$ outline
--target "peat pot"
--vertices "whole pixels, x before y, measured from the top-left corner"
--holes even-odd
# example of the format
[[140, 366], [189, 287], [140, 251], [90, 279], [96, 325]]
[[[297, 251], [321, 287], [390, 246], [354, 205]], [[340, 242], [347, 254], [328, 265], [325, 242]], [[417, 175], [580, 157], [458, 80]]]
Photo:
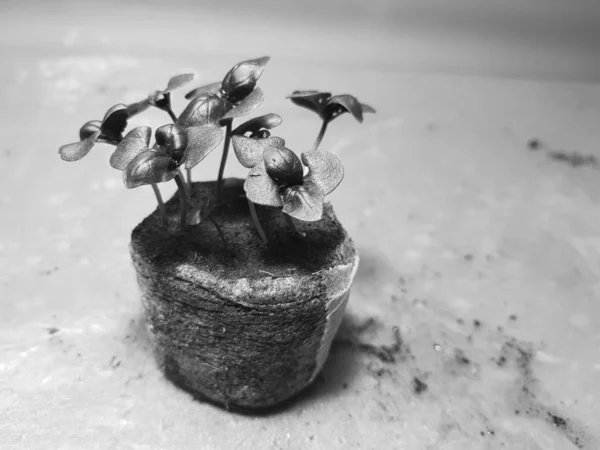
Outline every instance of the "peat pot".
[[[331, 205], [326, 203], [323, 218], [316, 222], [294, 221], [296, 229], [289, 224], [279, 209], [256, 206], [258, 216], [269, 239], [268, 245], [262, 242], [253, 225], [243, 187], [243, 179], [226, 179], [222, 204], [214, 209], [210, 219], [181, 231], [179, 219], [180, 209], [177, 194], [167, 202], [168, 225], [163, 225], [156, 210], [133, 229], [130, 249], [140, 288], [150, 337], [159, 366], [172, 382], [199, 397], [230, 408], [255, 410], [273, 407], [298, 394], [316, 378], [328, 355], [332, 341], [341, 321], [359, 260], [352, 241], [335, 216]], [[191, 198], [192, 205], [205, 205], [215, 190], [215, 182], [193, 184]]]

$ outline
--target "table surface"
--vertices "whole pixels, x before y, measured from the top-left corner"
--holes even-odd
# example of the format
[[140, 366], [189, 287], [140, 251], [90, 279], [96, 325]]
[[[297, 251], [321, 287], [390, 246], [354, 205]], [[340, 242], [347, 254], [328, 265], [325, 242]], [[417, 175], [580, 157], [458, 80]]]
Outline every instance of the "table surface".
[[[190, 2], [144, 9], [135, 1], [73, 6], [70, 2], [24, 4], [7, 2], [0, 16], [0, 91], [2, 95], [0, 139], [0, 447], [4, 449], [476, 449], [600, 449], [600, 302], [600, 176], [600, 88], [597, 84], [598, 47], [585, 39], [598, 15], [593, 6], [545, 19], [577, 28], [570, 41], [543, 43], [527, 34], [500, 30], [497, 17], [535, 17], [536, 0], [521, 12], [513, 1], [503, 10], [468, 10], [469, 2], [457, 2], [465, 14], [482, 15], [490, 24], [490, 33], [456, 13], [453, 28], [428, 29], [445, 11], [440, 2], [428, 1], [431, 11], [412, 2], [375, 1], [365, 9], [360, 2], [329, 2], [325, 13], [310, 12], [319, 2], [310, 1], [291, 15], [272, 1], [261, 0], [252, 8], [235, 3], [222, 10], [213, 2], [203, 11]], [[316, 118], [284, 99], [294, 89], [326, 89], [353, 93], [379, 110], [359, 126], [348, 116], [333, 123], [322, 145], [339, 156], [346, 168], [346, 179], [330, 199], [362, 255], [345, 320], [321, 376], [306, 394], [281, 412], [258, 417], [233, 414], [195, 400], [166, 381], [152, 359], [128, 247], [130, 230], [155, 207], [151, 189], [124, 190], [119, 173], [107, 165], [108, 149], [100, 146], [81, 162], [66, 164], [57, 155], [59, 145], [76, 140], [80, 123], [97, 117], [113, 103], [135, 101], [179, 71], [194, 69], [199, 83], [218, 80], [234, 62], [268, 53], [273, 57], [260, 82], [268, 97], [259, 112], [277, 112], [285, 118], [278, 132], [298, 153], [309, 147], [320, 126]], [[215, 178], [219, 156], [215, 152], [193, 172], [197, 180]], [[165, 121], [155, 110], [136, 123], [157, 126]], [[244, 176], [244, 171], [232, 158], [227, 175]], [[559, 15], [565, 3], [553, 2], [546, 11]], [[528, 147], [532, 138], [541, 143], [536, 150]], [[174, 192], [174, 186], [163, 187], [165, 197]]]

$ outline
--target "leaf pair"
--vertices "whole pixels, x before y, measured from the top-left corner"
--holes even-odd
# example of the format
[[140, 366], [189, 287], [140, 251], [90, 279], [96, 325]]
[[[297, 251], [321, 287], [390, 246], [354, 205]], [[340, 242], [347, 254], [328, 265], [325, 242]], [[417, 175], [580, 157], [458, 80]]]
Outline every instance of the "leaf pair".
[[189, 73], [173, 76], [169, 81], [166, 88], [163, 90], [156, 90], [149, 94], [148, 99], [149, 104], [165, 111], [170, 112], [171, 110], [171, 101], [170, 97], [172, 92], [183, 87], [193, 80], [194, 74]]
[[[282, 211], [292, 217], [305, 221], [315, 221], [322, 218], [324, 197], [335, 189], [343, 179], [344, 173], [341, 163], [337, 157], [329, 152], [317, 151], [303, 153], [301, 161], [296, 154], [286, 147], [280, 138], [253, 139], [240, 136], [233, 136], [232, 143], [237, 157], [241, 164], [251, 169], [246, 179], [244, 186], [248, 199], [254, 203], [267, 206], [282, 207]], [[304, 176], [304, 165], [308, 168], [308, 173]]]
[[375, 109], [368, 105], [360, 103], [354, 96], [347, 94], [333, 96], [328, 92], [322, 92], [314, 90], [308, 90], [306, 91], [295, 91], [288, 97], [294, 104], [308, 109], [318, 114], [323, 121], [330, 122], [343, 113], [350, 113], [359, 123], [363, 123], [363, 113], [376, 113]]
[[223, 139], [223, 133], [222, 129], [198, 126], [185, 129], [177, 124], [168, 124], [157, 129], [155, 135], [155, 145], [150, 149], [151, 129], [148, 127], [139, 127], [131, 130], [117, 147], [110, 160], [111, 166], [119, 170], [123, 170], [124, 185], [128, 188], [132, 188], [144, 185], [169, 181], [174, 178], [180, 166], [185, 165], [186, 168], [191, 169], [206, 157]]
[[[264, 94], [260, 88], [256, 87], [258, 80], [262, 74], [270, 57], [264, 57], [256, 59], [244, 61], [236, 65], [227, 73], [222, 82], [212, 83], [195, 89], [189, 92], [185, 97], [192, 100], [180, 118], [184, 126], [207, 124], [218, 126], [226, 120], [247, 115], [259, 106], [264, 100]], [[205, 110], [205, 103], [213, 105], [214, 109]], [[221, 99], [220, 103], [215, 99]]]
[[80, 160], [88, 154], [97, 142], [116, 145], [123, 140], [123, 133], [127, 126], [128, 120], [133, 116], [143, 111], [149, 107], [148, 103], [144, 101], [128, 105], [118, 104], [110, 108], [106, 113], [102, 121], [95, 120], [87, 122], [81, 127], [79, 132], [80, 138], [79, 142], [63, 145], [59, 150], [62, 159], [69, 162]]

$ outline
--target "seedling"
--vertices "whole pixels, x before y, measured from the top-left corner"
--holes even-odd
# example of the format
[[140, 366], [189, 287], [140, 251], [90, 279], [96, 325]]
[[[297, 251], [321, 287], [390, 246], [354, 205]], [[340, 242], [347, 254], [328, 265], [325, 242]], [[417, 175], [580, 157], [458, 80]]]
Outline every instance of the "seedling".
[[354, 96], [347, 94], [333, 96], [328, 92], [322, 92], [314, 90], [306, 91], [294, 91], [288, 98], [297, 105], [308, 109], [318, 114], [323, 122], [313, 148], [315, 150], [318, 148], [323, 138], [329, 123], [344, 113], [350, 113], [359, 123], [363, 123], [363, 113], [376, 113], [375, 109], [368, 105], [359, 102]]
[[[184, 96], [189, 102], [179, 116], [173, 112], [170, 94], [188, 84], [193, 78], [192, 74], [178, 75], [170, 79], [165, 89], [153, 91], [148, 98], [130, 105], [116, 105], [109, 109], [102, 121], [89, 121], [80, 128], [80, 141], [60, 148], [59, 153], [65, 161], [76, 161], [86, 156], [97, 143], [109, 144], [116, 147], [110, 158], [111, 167], [122, 171], [124, 184], [128, 189], [150, 184], [154, 189], [163, 223], [167, 224], [167, 217], [158, 184], [174, 180], [177, 184], [181, 210], [180, 223], [182, 231], [208, 217], [221, 230], [210, 216], [211, 208], [206, 207], [204, 211], [190, 208], [190, 189], [192, 185], [192, 169], [223, 141], [223, 149], [212, 207], [222, 203], [223, 176], [231, 143], [240, 163], [250, 170], [244, 185], [251, 215], [259, 236], [266, 243], [267, 237], [259, 222], [254, 204], [281, 209], [289, 223], [293, 225], [291, 218], [303, 221], [316, 221], [322, 218], [324, 198], [340, 184], [344, 175], [342, 164], [336, 156], [319, 148], [329, 123], [343, 113], [349, 112], [357, 121], [362, 122], [364, 113], [375, 113], [374, 109], [350, 95], [336, 95], [315, 91], [296, 91], [289, 97], [294, 103], [316, 112], [323, 122], [312, 150], [302, 153], [300, 157], [286, 146], [284, 139], [270, 134], [283, 121], [279, 115], [271, 113], [250, 119], [233, 129], [233, 120], [253, 112], [264, 101], [264, 94], [257, 84], [267, 64], [269, 56], [241, 62], [229, 70], [221, 82], [213, 83], [193, 89]], [[167, 112], [173, 122], [159, 127], [154, 134], [154, 145], [151, 144], [152, 131], [150, 127], [137, 127], [123, 135], [131, 119], [151, 106]], [[183, 179], [181, 168], [187, 170], [187, 182]]]

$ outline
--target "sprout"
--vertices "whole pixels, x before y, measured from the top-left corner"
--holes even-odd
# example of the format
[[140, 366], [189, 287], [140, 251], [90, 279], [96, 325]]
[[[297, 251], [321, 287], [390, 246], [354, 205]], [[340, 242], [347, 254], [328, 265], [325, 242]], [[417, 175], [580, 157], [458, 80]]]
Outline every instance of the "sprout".
[[295, 91], [288, 97], [294, 104], [308, 109], [318, 114], [323, 122], [322, 127], [316, 140], [313, 149], [315, 150], [319, 147], [329, 123], [342, 114], [349, 113], [360, 123], [363, 123], [363, 113], [376, 113], [375, 109], [368, 105], [360, 103], [354, 96], [348, 94], [332, 96], [330, 92], [322, 92], [314, 90], [306, 91]]
[[191, 169], [206, 157], [223, 140], [223, 133], [220, 129], [198, 126], [185, 129], [177, 124], [168, 124], [157, 129], [155, 133], [155, 145], [149, 149], [149, 135], [145, 126], [132, 130], [117, 149], [111, 161], [119, 161], [112, 167], [121, 168], [125, 162], [123, 178], [125, 186], [130, 189], [143, 185], [168, 181], [174, 178], [178, 172], [179, 167], [183, 165], [187, 168]]
[[[273, 138], [245, 140], [250, 138], [234, 136], [233, 145], [239, 160], [246, 167], [251, 169], [244, 185], [247, 197], [251, 202], [266, 206], [281, 207], [283, 212], [297, 219], [305, 221], [316, 221], [322, 217], [324, 197], [334, 190], [343, 179], [343, 168], [338, 158], [329, 152], [319, 151], [303, 153], [301, 161], [291, 150], [271, 140]], [[303, 163], [308, 169], [308, 173], [304, 175]]]
[[190, 73], [176, 75], [170, 79], [165, 90], [156, 90], [149, 94], [148, 99], [149, 104], [168, 113], [174, 122], [178, 119], [173, 112], [171, 106], [171, 101], [170, 97], [172, 92], [183, 87], [193, 80], [194, 75]]
[[[95, 120], [84, 123], [79, 132], [80, 141], [62, 146], [58, 152], [65, 161], [75, 161], [85, 157], [97, 142], [112, 144], [116, 147], [110, 157], [110, 166], [122, 172], [124, 184], [128, 189], [150, 184], [155, 192], [162, 220], [165, 224], [168, 216], [157, 184], [173, 180], [177, 183], [181, 207], [181, 223], [182, 229], [188, 224], [196, 224], [207, 218], [214, 223], [223, 239], [222, 230], [209, 213], [221, 204], [223, 177], [230, 144], [232, 144], [238, 161], [249, 170], [244, 186], [252, 219], [261, 238], [266, 242], [266, 235], [258, 220], [255, 204], [281, 209], [289, 223], [295, 226], [291, 218], [306, 221], [316, 221], [322, 218], [324, 198], [338, 186], [344, 177], [344, 171], [340, 161], [334, 154], [318, 149], [329, 123], [344, 113], [349, 113], [361, 124], [365, 113], [375, 113], [374, 109], [348, 94], [332, 96], [329, 92], [311, 91], [294, 91], [290, 98], [292, 102], [317, 113], [323, 122], [313, 149], [299, 156], [287, 147], [284, 138], [272, 135], [274, 129], [282, 123], [282, 117], [272, 113], [255, 117], [233, 128], [233, 120], [253, 112], [264, 100], [264, 94], [257, 84], [270, 58], [264, 57], [240, 62], [228, 71], [222, 81], [195, 88], [184, 97], [190, 101], [178, 118], [171, 108], [171, 93], [187, 85], [193, 78], [193, 74], [183, 74], [171, 77], [165, 89], [153, 91], [145, 100], [129, 105], [117, 104], [107, 111], [102, 121]], [[223, 141], [223, 151], [217, 179], [215, 196], [199, 206], [189, 206], [189, 186], [191, 187], [191, 169], [205, 159]], [[155, 129], [154, 142], [151, 146], [152, 129], [146, 126], [136, 127], [124, 135], [130, 118], [152, 106], [166, 111], [174, 122]], [[183, 168], [187, 171], [188, 187], [184, 182], [180, 173]]]
[[123, 133], [127, 126], [129, 118], [147, 109], [148, 105], [142, 101], [128, 106], [121, 104], [114, 105], [106, 113], [103, 121], [91, 121], [87, 122], [81, 127], [79, 132], [80, 142], [68, 144], [60, 147], [59, 152], [63, 160], [71, 162], [81, 159], [88, 154], [97, 142], [117, 145], [123, 138]]
[[181, 208], [181, 225], [182, 229], [190, 222], [194, 223], [196, 219], [188, 220], [188, 196], [187, 189], [178, 169], [183, 165], [187, 168], [191, 169], [209, 154], [224, 138], [221, 129], [198, 126], [185, 129], [177, 124], [168, 124], [157, 129], [155, 133], [155, 144], [152, 148], [148, 148], [150, 134], [147, 127], [132, 130], [117, 149], [110, 161], [118, 168], [122, 167], [124, 162], [123, 180], [126, 188], [133, 188], [145, 185], [154, 185], [174, 179], [178, 186]]
[[270, 58], [269, 56], [251, 60], [247, 60], [239, 63], [232, 68], [225, 76], [222, 82], [212, 83], [195, 89], [186, 94], [186, 99], [194, 99], [208, 94], [217, 95], [228, 101], [231, 105], [229, 110], [221, 119], [231, 119], [248, 114], [258, 107], [264, 100], [264, 93], [256, 85]]

